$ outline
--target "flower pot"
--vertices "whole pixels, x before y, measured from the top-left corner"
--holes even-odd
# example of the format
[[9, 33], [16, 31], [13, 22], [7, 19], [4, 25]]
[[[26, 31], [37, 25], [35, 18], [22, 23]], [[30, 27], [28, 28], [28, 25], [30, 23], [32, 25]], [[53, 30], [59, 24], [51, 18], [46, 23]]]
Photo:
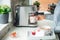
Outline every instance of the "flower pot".
[[0, 24], [4, 24], [8, 23], [9, 14], [8, 13], [6, 14], [0, 14]]

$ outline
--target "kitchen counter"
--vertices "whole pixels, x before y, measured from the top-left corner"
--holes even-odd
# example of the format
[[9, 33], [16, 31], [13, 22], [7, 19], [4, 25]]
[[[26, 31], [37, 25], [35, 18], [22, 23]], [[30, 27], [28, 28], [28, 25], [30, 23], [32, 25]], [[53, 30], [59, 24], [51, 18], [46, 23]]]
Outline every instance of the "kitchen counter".
[[[28, 39], [27, 36], [28, 38], [27, 31], [30, 31], [34, 29], [35, 28], [37, 27], [12, 27], [14, 28], [10, 28], [12, 29], [6, 34], [2, 40], [28, 40]], [[17, 34], [17, 36], [15, 37], [11, 37], [11, 34], [12, 32], [16, 32]]]
[[[2, 40], [28, 40], [28, 33], [27, 32], [35, 29], [36, 28], [38, 27], [12, 27], [10, 31], [4, 36]], [[53, 26], [55, 26], [54, 22], [53, 22], [49, 20], [41, 20], [43, 21], [38, 21], [38, 25], [39, 25], [43, 24], [44, 25], [48, 25], [45, 23], [47, 23], [51, 26], [53, 27], [51, 28], [55, 28]], [[12, 32], [16, 32], [16, 37], [13, 37], [11, 36]], [[57, 38], [56, 40], [58, 40]], [[44, 21], [44, 24], [43, 23]], [[52, 24], [53, 24], [54, 25], [52, 25]]]
[[[33, 27], [29, 28], [31, 27], [14, 27], [6, 34], [8, 35], [4, 35], [6, 36], [1, 40], [27, 40], [27, 31], [32, 30], [36, 27], [31, 28]], [[17, 37], [12, 37], [10, 36], [12, 32], [16, 32], [17, 33]]]
[[12, 25], [11, 23], [6, 23], [8, 24], [0, 24], [0, 39], [7, 33]]

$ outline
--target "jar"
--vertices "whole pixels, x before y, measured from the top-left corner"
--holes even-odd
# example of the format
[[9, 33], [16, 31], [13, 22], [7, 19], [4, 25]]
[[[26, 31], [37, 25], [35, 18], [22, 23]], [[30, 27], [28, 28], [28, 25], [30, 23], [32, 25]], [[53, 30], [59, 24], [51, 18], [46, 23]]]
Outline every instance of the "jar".
[[36, 17], [33, 13], [30, 13], [29, 18], [29, 23], [31, 24], [35, 24], [37, 22]]

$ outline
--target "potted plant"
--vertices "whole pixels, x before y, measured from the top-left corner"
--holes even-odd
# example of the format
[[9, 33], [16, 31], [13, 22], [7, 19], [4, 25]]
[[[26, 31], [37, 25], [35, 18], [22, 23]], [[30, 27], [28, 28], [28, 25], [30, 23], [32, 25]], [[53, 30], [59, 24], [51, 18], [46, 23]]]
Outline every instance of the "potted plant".
[[39, 5], [41, 4], [37, 1], [36, 1], [32, 4], [37, 6], [37, 10], [39, 10]]
[[3, 24], [8, 23], [9, 13], [11, 10], [11, 8], [7, 5], [0, 5], [0, 24]]

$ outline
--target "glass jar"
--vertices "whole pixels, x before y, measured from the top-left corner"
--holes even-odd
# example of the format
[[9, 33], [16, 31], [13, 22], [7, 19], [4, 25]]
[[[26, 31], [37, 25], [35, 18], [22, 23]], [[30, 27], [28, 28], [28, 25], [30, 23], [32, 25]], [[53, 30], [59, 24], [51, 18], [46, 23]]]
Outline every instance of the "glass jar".
[[30, 13], [29, 16], [29, 24], [36, 24], [37, 20], [36, 19], [36, 15], [35, 17], [34, 13]]

